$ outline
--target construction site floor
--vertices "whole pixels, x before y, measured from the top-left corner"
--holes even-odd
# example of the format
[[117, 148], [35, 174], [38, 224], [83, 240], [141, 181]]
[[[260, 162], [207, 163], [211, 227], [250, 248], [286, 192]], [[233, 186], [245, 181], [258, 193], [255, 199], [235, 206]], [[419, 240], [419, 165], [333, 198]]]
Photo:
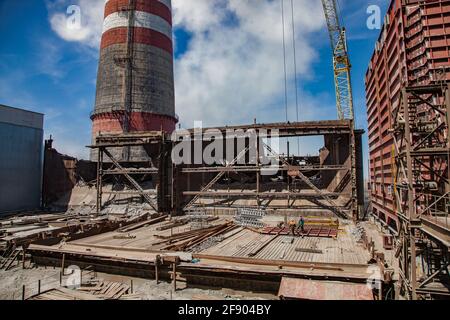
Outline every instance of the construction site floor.
[[[132, 283], [134, 296], [136, 300], [248, 300], [272, 300], [277, 299], [276, 295], [261, 293], [254, 293], [246, 291], [241, 291], [229, 289], [216, 289], [197, 287], [187, 287], [185, 283], [180, 282], [178, 286], [178, 290], [174, 293], [171, 283], [162, 281], [157, 284], [156, 281], [152, 280], [113, 275], [102, 273], [97, 273], [96, 278], [101, 280], [118, 282], [130, 285]], [[53, 268], [35, 267], [23, 270], [21, 266], [18, 266], [13, 269], [6, 271], [2, 271], [0, 275], [0, 300], [22, 300], [22, 295], [23, 285], [25, 285], [25, 299], [38, 294], [38, 282], [41, 281], [41, 292], [60, 287], [60, 268]], [[67, 277], [64, 276], [62, 286], [66, 285]]]

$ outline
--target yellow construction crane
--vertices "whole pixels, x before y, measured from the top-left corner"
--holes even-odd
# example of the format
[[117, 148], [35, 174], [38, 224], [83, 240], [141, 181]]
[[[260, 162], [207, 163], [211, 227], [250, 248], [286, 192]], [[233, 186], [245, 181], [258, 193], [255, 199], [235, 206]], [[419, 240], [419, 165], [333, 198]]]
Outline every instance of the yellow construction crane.
[[340, 120], [347, 119], [354, 119], [353, 99], [350, 73], [351, 67], [348, 52], [346, 34], [345, 28], [341, 27], [336, 0], [322, 0], [325, 15], [333, 52], [333, 61], [336, 93], [336, 97], [338, 116]]

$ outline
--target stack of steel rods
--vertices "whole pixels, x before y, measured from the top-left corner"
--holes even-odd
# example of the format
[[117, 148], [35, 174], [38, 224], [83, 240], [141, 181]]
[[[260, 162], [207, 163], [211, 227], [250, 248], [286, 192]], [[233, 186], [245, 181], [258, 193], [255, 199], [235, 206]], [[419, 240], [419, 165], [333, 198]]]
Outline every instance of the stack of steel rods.
[[163, 240], [152, 245], [165, 245], [159, 249], [163, 250], [182, 251], [187, 251], [191, 248], [203, 242], [212, 237], [216, 237], [220, 235], [224, 234], [238, 227], [232, 222], [227, 222], [219, 225], [203, 229], [190, 231], [173, 235], [168, 237], [158, 236]]

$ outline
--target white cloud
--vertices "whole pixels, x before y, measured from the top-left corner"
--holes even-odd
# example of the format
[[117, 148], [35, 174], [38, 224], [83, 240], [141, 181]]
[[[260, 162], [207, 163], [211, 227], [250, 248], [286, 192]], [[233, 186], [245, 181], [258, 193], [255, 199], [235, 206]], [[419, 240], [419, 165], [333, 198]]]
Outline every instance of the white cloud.
[[226, 0], [172, 0], [174, 26], [179, 26], [181, 25], [191, 32], [197, 33], [206, 31], [215, 26], [220, 25], [221, 20], [225, 17], [225, 13], [224, 9], [228, 1]]
[[[50, 14], [50, 18], [49, 18], [52, 29], [64, 40], [74, 42], [81, 42], [95, 48], [99, 46], [103, 24], [102, 23], [104, 11], [104, 1], [100, 0], [78, 0], [74, 1], [58, 0], [56, 1], [48, 1], [47, 4]], [[73, 4], [78, 5], [81, 10], [81, 24], [79, 28], [72, 28], [68, 22], [68, 18], [73, 16], [73, 13], [67, 14], [67, 8]]]
[[[284, 104], [284, 82], [281, 13], [281, 5], [279, 0], [172, 0], [175, 28], [182, 28], [190, 32], [192, 36], [187, 52], [175, 61], [176, 109], [185, 127], [193, 126], [193, 120], [201, 120], [207, 125], [217, 125], [252, 122], [255, 117], [261, 122], [284, 121], [285, 117]], [[61, 5], [69, 3], [64, 0], [59, 0], [53, 5], [49, 6], [51, 24], [54, 31], [62, 38], [69, 41], [77, 41], [94, 48], [98, 48], [101, 35], [104, 0], [72, 0], [82, 8], [82, 28], [77, 32], [65, 29], [64, 17], [66, 9]], [[301, 78], [311, 78], [310, 67], [316, 56], [314, 48], [318, 41], [311, 36], [314, 32], [325, 29], [323, 14], [320, 1], [294, 0], [295, 10], [298, 73]], [[295, 121], [295, 108], [293, 104], [294, 85], [292, 80], [294, 75], [292, 47], [292, 38], [290, 0], [285, 0], [286, 22], [286, 38], [288, 50], [289, 106], [290, 121]], [[311, 119], [315, 115], [326, 117], [326, 112], [316, 108], [320, 99], [301, 93], [301, 119]], [[325, 38], [320, 42], [325, 42], [329, 39]]]
[[[185, 126], [192, 126], [194, 120], [203, 120], [208, 125], [216, 125], [228, 123], [249, 123], [256, 117], [262, 121], [285, 121], [284, 100], [284, 77], [281, 14], [281, 6], [280, 1], [257, 0], [199, 1], [174, 0], [176, 27], [182, 27], [192, 32], [193, 36], [188, 51], [175, 63], [176, 77], [176, 91], [177, 111]], [[298, 71], [300, 76], [308, 77], [309, 67], [315, 55], [311, 38], [311, 33], [325, 27], [321, 4], [307, 0], [295, 0], [295, 11]], [[292, 37], [290, 1], [285, 1], [286, 25], [286, 38], [288, 49], [288, 76], [292, 94], [294, 89], [292, 83], [294, 69], [291, 62], [293, 57], [291, 41]], [[290, 120], [295, 120], [295, 113], [290, 112]], [[218, 4], [221, 8], [221, 14], [216, 13]], [[301, 107], [306, 108], [310, 103], [303, 103]], [[202, 17], [197, 20], [189, 17]]]

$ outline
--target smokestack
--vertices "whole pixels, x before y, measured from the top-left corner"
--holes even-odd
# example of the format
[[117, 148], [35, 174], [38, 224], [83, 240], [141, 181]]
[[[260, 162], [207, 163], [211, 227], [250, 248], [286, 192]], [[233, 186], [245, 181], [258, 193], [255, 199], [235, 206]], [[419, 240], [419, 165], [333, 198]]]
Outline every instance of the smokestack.
[[[91, 117], [93, 124], [92, 134], [94, 141], [97, 134], [138, 132], [147, 131], [164, 131], [170, 133], [175, 130], [177, 121], [175, 113], [174, 94], [172, 27], [171, 0], [106, 0], [103, 31], [101, 43], [97, 82], [95, 109]], [[142, 148], [128, 148], [110, 150], [119, 161], [125, 162], [146, 161], [148, 157]], [[97, 161], [97, 154], [95, 150], [91, 155], [91, 160]]]

